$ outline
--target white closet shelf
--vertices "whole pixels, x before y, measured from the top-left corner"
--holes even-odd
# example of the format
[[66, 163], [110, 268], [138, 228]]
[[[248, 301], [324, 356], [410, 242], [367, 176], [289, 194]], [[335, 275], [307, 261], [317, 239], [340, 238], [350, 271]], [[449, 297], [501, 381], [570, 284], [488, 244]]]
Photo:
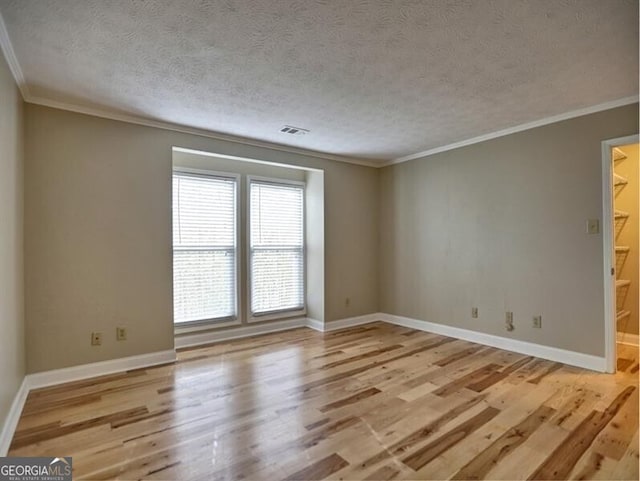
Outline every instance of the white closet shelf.
[[614, 186], [621, 186], [626, 185], [628, 184], [628, 180], [624, 177], [619, 175], [619, 174], [614, 173], [613, 175], [614, 177]]
[[627, 155], [619, 148], [616, 147], [612, 149], [612, 156], [614, 161], [623, 160], [627, 158]]
[[619, 321], [629, 316], [631, 312], [628, 310], [621, 310], [616, 313], [616, 320]]
[[614, 217], [615, 219], [628, 218], [630, 213], [622, 211], [618, 210], [615, 210], [614, 213]]
[[615, 252], [618, 253], [628, 252], [630, 251], [630, 247], [628, 246], [615, 246]]
[[630, 285], [631, 281], [629, 280], [616, 280], [616, 288], [626, 287], [626, 286]]

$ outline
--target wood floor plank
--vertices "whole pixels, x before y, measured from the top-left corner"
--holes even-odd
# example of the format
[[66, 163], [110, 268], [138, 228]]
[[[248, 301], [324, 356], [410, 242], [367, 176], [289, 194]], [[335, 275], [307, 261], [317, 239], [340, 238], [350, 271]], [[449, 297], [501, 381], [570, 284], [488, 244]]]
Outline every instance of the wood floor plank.
[[487, 364], [477, 369], [466, 375], [454, 380], [438, 389], [434, 391], [434, 394], [441, 396], [447, 396], [480, 380], [483, 379], [497, 371], [500, 367], [498, 364]]
[[640, 459], [640, 453], [638, 433], [637, 430], [634, 437], [630, 442], [628, 447], [625, 453], [619, 462], [614, 467], [612, 472], [611, 479], [622, 480], [636, 480], [640, 479], [639, 467]]
[[494, 418], [500, 411], [489, 406], [480, 413], [467, 421], [457, 426], [447, 433], [444, 434], [432, 442], [416, 451], [403, 459], [403, 462], [414, 470], [418, 470], [443, 453], [490, 420]]
[[470, 400], [462, 403], [430, 422], [400, 439], [373, 456], [359, 463], [359, 469], [365, 469], [393, 456], [399, 457], [440, 431], [442, 427], [477, 405], [482, 402], [482, 396], [478, 396]]
[[546, 461], [534, 471], [528, 479], [532, 480], [541, 479], [552, 480], [567, 479], [575, 465], [599, 433], [611, 420], [633, 393], [636, 388], [630, 385], [621, 392], [604, 412], [594, 411], [564, 440]]
[[9, 452], [10, 456], [74, 456], [74, 479], [177, 479], [188, 481], [247, 479], [432, 479], [467, 478], [524, 479], [533, 476], [555, 478], [638, 479], [638, 408], [637, 347], [621, 346], [621, 371], [614, 375], [605, 375], [408, 328], [377, 322], [322, 334], [305, 328], [179, 350], [176, 364], [140, 369], [33, 391], [27, 400]]
[[346, 398], [340, 399], [319, 408], [321, 412], [325, 413], [331, 410], [343, 407], [357, 402], [368, 397], [373, 396], [381, 392], [383, 392], [374, 387], [367, 389]]
[[94, 418], [83, 422], [66, 425], [55, 425], [47, 429], [43, 429], [35, 432], [19, 433], [14, 437], [11, 445], [11, 449], [16, 449], [26, 445], [38, 443], [71, 433], [88, 429], [103, 424], [110, 424], [133, 417], [148, 414], [147, 407], [141, 406], [111, 414]]
[[593, 444], [593, 449], [605, 456], [619, 461], [625, 453], [637, 429], [639, 422], [638, 410], [639, 398], [639, 392], [636, 388], [630, 398], [624, 404], [617, 413], [596, 438]]
[[529, 416], [519, 424], [511, 428], [493, 442], [490, 446], [475, 457], [461, 469], [450, 479], [459, 480], [477, 480], [484, 479], [494, 466], [498, 464], [500, 460], [508, 455], [527, 440], [533, 433], [538, 428], [551, 417], [555, 410], [544, 405], [541, 406]]
[[337, 454], [334, 453], [327, 457], [318, 461], [303, 469], [286, 477], [284, 481], [290, 481], [301, 480], [301, 481], [322, 479], [343, 468], [349, 464]]

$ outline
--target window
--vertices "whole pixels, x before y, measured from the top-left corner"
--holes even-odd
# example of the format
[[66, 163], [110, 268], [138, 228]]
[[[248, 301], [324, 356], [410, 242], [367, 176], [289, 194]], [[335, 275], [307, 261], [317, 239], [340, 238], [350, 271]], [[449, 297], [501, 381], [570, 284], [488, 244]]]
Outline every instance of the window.
[[236, 272], [237, 266], [236, 231], [236, 179], [231, 177], [223, 177], [179, 171], [174, 171], [173, 180], [173, 256], [174, 278], [174, 323], [179, 324], [201, 321], [233, 319], [237, 316], [237, 291]]
[[302, 185], [279, 183], [250, 179], [250, 284], [251, 316], [259, 316], [283, 311], [304, 310], [304, 220], [303, 216], [304, 206], [304, 190]]

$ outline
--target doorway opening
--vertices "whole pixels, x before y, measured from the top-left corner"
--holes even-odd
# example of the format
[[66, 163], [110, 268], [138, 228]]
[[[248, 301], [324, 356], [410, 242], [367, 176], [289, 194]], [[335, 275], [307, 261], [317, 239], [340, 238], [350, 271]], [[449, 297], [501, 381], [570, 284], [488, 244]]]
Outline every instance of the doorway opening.
[[638, 331], [640, 311], [640, 189], [640, 169], [638, 135], [603, 142], [603, 184], [604, 200], [603, 230], [605, 269], [605, 339], [606, 343], [605, 350], [608, 372], [625, 371], [637, 363], [638, 343]]

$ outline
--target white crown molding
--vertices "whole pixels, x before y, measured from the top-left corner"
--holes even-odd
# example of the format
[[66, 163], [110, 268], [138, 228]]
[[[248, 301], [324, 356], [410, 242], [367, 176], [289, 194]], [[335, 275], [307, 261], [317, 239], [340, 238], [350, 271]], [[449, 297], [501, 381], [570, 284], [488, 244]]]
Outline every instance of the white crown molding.
[[30, 374], [26, 376], [27, 383], [29, 390], [70, 382], [136, 369], [144, 368], [153, 366], [175, 362], [176, 358], [175, 349], [150, 353], [80, 365]]
[[48, 99], [31, 95], [23, 96], [25, 102], [43, 106], [121, 122], [167, 130], [250, 146], [326, 160], [330, 160], [370, 167], [380, 167], [380, 163], [363, 159], [354, 158], [293, 147], [219, 133], [212, 131], [143, 117], [129, 114], [113, 112], [94, 107], [82, 106]]
[[12, 439], [29, 392], [29, 389], [27, 377], [25, 377], [18, 390], [14, 398], [3, 424], [0, 433], [0, 457], [5, 457], [8, 453]]
[[83, 106], [57, 101], [35, 96], [30, 93], [24, 76], [14, 51], [3, 17], [0, 12], [0, 48], [3, 52], [11, 72], [25, 102], [97, 117], [112, 120], [139, 125], [189, 134], [235, 143], [326, 160], [330, 160], [376, 168], [380, 167], [382, 163], [371, 160], [355, 158], [306, 149], [225, 134], [174, 123], [151, 119], [131, 114], [118, 113], [94, 107]]
[[617, 332], [617, 343], [619, 343], [638, 347], [640, 343], [640, 336], [637, 334], [630, 334], [621, 332]]
[[380, 168], [424, 157], [542, 126], [565, 120], [638, 102], [638, 96], [632, 96], [552, 116], [468, 139], [389, 160], [376, 161], [332, 154], [230, 135], [169, 122], [152, 119], [130, 114], [113, 112], [95, 107], [82, 106], [31, 95], [8, 34], [4, 20], [0, 12], [0, 46], [25, 102], [97, 117], [128, 123], [194, 135], [288, 153], [376, 168]]
[[541, 119], [468, 139], [385, 161], [376, 161], [332, 154], [230, 135], [169, 122], [152, 119], [130, 114], [118, 113], [95, 107], [82, 106], [31, 95], [8, 34], [4, 20], [0, 13], [0, 46], [25, 102], [111, 120], [167, 130], [251, 146], [327, 160], [335, 161], [376, 168], [380, 168], [424, 157], [497, 138], [519, 132], [565, 120], [638, 102], [638, 96], [631, 96]]
[[10, 70], [22, 95], [23, 99], [26, 99], [29, 95], [29, 93], [22, 70], [17, 60], [4, 20], [0, 12], [0, 48], [2, 51], [6, 60]]
[[[446, 145], [385, 161], [377, 161], [354, 158], [293, 147], [219, 133], [164, 121], [155, 120], [135, 115], [113, 112], [93, 107], [81, 106], [34, 96], [29, 94], [24, 80], [20, 81], [14, 72], [25, 102], [101, 118], [199, 136], [224, 141], [327, 160], [330, 160], [375, 168], [381, 168], [425, 157], [439, 153], [467, 146], [550, 124], [639, 102], [639, 96], [632, 96], [552, 116]], [[19, 76], [23, 76], [16, 59], [15, 64]], [[2, 43], [2, 29], [0, 24], [0, 43]]]
[[441, 324], [388, 314], [381, 314], [381, 319], [388, 323], [445, 336], [519, 353], [600, 372], [606, 372], [606, 362], [605, 358], [543, 345], [497, 336]]
[[94, 107], [83, 106], [57, 101], [35, 96], [30, 93], [23, 73], [14, 51], [3, 17], [0, 12], [0, 48], [3, 52], [11, 72], [25, 102], [111, 120], [167, 130], [256, 147], [326, 160], [330, 160], [364, 166], [378, 168], [382, 163], [371, 160], [355, 158], [316, 151], [230, 135], [174, 123], [151, 119], [131, 114], [118, 113]]
[[451, 150], [497, 138], [527, 130], [574, 118], [635, 103], [640, 99], [637, 95], [611, 101], [549, 117], [548, 117], [490, 133], [453, 143], [393, 159], [379, 166], [382, 167], [393, 165]]

